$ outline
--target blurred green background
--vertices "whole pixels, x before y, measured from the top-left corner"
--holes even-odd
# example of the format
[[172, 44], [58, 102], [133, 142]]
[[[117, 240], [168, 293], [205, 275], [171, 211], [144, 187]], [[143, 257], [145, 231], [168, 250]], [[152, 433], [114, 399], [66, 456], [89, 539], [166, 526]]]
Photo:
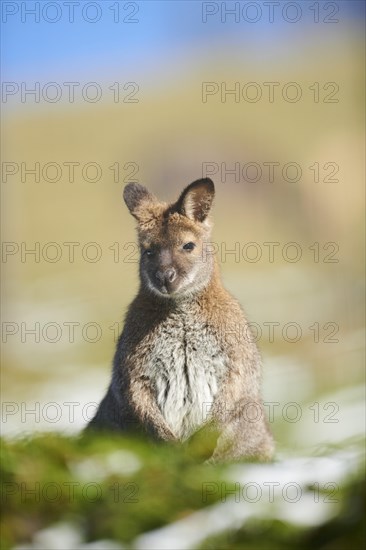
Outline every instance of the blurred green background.
[[[271, 24], [265, 2], [258, 2], [262, 15], [257, 22], [246, 21], [255, 15], [247, 2], [210, 3], [192, 2], [103, 2], [97, 2], [102, 17], [93, 23], [87, 20], [100, 13], [76, 8], [74, 22], [70, 23], [66, 6], [59, 1], [60, 21], [48, 22], [57, 11], [41, 12], [39, 22], [22, 11], [21, 2], [9, 2], [3, 19], [2, 226], [3, 249], [2, 322], [3, 332], [2, 367], [3, 435], [8, 438], [41, 430], [76, 434], [86, 423], [84, 404], [100, 401], [108, 383], [116, 336], [124, 313], [138, 285], [134, 224], [122, 200], [122, 188], [132, 178], [150, 188], [161, 199], [174, 200], [184, 185], [206, 174], [208, 162], [216, 185], [214, 240], [218, 246], [223, 280], [262, 332], [258, 341], [264, 364], [263, 385], [265, 401], [278, 404], [272, 425], [278, 444], [278, 461], [294, 453], [311, 457], [334, 452], [332, 446], [361, 448], [364, 429], [364, 57], [363, 2], [296, 2], [302, 13], [297, 23], [287, 21], [301, 12], [283, 11], [286, 2], [281, 2]], [[177, 512], [127, 532], [104, 528], [103, 537], [126, 542], [148, 529], [179, 518], [179, 505]], [[37, 520], [19, 536], [6, 534], [11, 543], [30, 540], [35, 531], [62, 517], [61, 505], [52, 517], [37, 509]], [[242, 88], [251, 81], [263, 95], [256, 103], [231, 94], [221, 97], [220, 89]], [[203, 547], [252, 548], [234, 529], [232, 537]], [[98, 102], [87, 102], [79, 90], [92, 81], [103, 92]], [[45, 101], [41, 90], [52, 81], [57, 87], [62, 93], [59, 102]], [[246, 181], [242, 169], [249, 163], [256, 163], [263, 171], [257, 182]], [[298, 403], [303, 413], [298, 422], [291, 422], [283, 411], [289, 402]], [[302, 95], [296, 103], [285, 99], [281, 93], [288, 83], [295, 83]], [[27, 442], [5, 443], [8, 452], [20, 453], [21, 461]], [[295, 179], [291, 167], [284, 178], [282, 168], [289, 162], [301, 167], [301, 177]], [[220, 90], [203, 101], [202, 90], [207, 81]], [[74, 102], [68, 101], [66, 82], [77, 82]], [[33, 87], [40, 85], [39, 101], [20, 92]], [[268, 82], [276, 82], [274, 101], [268, 100]], [[36, 162], [40, 167], [39, 181], [24, 169], [34, 169]], [[291, 262], [295, 251], [287, 243], [296, 243], [302, 258]], [[274, 182], [269, 179], [268, 163], [276, 163]], [[89, 163], [96, 163], [100, 173], [81, 170]], [[175, 497], [162, 495], [159, 506], [170, 504]], [[73, 182], [69, 175], [68, 163], [77, 163]], [[46, 444], [44, 459], [52, 463], [54, 456]], [[39, 246], [40, 257], [21, 253]], [[74, 261], [70, 261], [70, 246], [63, 243], [76, 243]], [[68, 402], [78, 403], [71, 422]], [[39, 324], [39, 338], [25, 332]], [[287, 548], [280, 535], [272, 547]], [[237, 178], [228, 172], [236, 165], [241, 170]], [[267, 243], [276, 243], [272, 262]], [[58, 163], [58, 176], [53, 165], [41, 174], [47, 163]], [[237, 16], [224, 14], [238, 4]], [[123, 102], [133, 90], [135, 102]], [[183, 504], [187, 493], [183, 484], [180, 489]], [[268, 323], [276, 323], [272, 339]], [[74, 323], [74, 338], [70, 338], [70, 323]], [[58, 404], [53, 410], [46, 408], [50, 402]], [[118, 85], [120, 101], [114, 101]], [[259, 249], [259, 261], [251, 261]], [[24, 2], [29, 10], [36, 3]], [[96, 249], [101, 257], [93, 262]]]

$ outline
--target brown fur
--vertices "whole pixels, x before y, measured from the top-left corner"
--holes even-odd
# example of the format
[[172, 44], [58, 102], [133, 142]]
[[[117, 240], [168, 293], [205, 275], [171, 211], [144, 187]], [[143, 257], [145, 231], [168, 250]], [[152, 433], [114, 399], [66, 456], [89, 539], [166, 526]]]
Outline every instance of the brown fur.
[[[139, 292], [129, 308], [115, 355], [112, 380], [106, 395], [90, 425], [94, 427], [126, 430], [132, 426], [142, 429], [163, 440], [184, 440], [202, 426], [213, 426], [220, 434], [211, 461], [239, 460], [250, 457], [271, 458], [273, 451], [273, 441], [266, 424], [260, 392], [261, 365], [258, 350], [251, 336], [245, 316], [239, 304], [222, 286], [218, 266], [210, 244], [211, 225], [208, 216], [214, 195], [214, 185], [210, 179], [195, 181], [184, 190], [178, 200], [172, 204], [161, 203], [144, 187], [134, 184], [127, 185], [124, 194], [126, 204], [138, 223], [137, 229], [141, 251]], [[213, 396], [208, 417], [197, 420], [197, 410], [208, 403], [202, 392]]]

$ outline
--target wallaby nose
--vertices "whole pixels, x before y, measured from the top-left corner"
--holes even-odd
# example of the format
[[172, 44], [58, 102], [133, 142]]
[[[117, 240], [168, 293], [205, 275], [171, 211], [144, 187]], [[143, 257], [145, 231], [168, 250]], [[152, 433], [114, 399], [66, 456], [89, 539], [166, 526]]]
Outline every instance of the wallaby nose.
[[165, 273], [166, 280], [170, 283], [171, 283], [175, 280], [176, 276], [176, 272], [174, 268], [169, 268]]
[[173, 268], [169, 268], [161, 272], [160, 270], [156, 272], [156, 278], [163, 284], [167, 283], [165, 282], [171, 283], [175, 280], [176, 276], [176, 270]]

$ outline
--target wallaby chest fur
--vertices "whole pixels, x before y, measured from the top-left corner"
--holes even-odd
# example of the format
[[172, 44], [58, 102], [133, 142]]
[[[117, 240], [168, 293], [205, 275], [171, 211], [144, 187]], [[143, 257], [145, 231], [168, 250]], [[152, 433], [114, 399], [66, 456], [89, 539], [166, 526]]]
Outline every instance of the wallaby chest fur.
[[[214, 427], [220, 433], [211, 461], [237, 460], [252, 456], [269, 458], [273, 451], [273, 441], [265, 420], [260, 391], [261, 364], [258, 349], [251, 336], [244, 313], [239, 304], [223, 287], [211, 237], [211, 224], [208, 216], [214, 195], [214, 183], [208, 178], [191, 183], [173, 204], [160, 203], [143, 185], [127, 184], [124, 194], [125, 202], [138, 223], [137, 229], [141, 253], [139, 266], [140, 288], [127, 313], [124, 328], [119, 339], [114, 359], [112, 379], [106, 394], [90, 424], [91, 427], [123, 430], [141, 428], [158, 439], [184, 441], [203, 426]], [[256, 416], [248, 415], [248, 411], [254, 409]]]
[[198, 308], [192, 306], [187, 310], [181, 309], [171, 313], [154, 331], [153, 342], [150, 353], [145, 356], [144, 360], [143, 369], [150, 376], [155, 397], [161, 413], [174, 433], [183, 440], [187, 438], [209, 418], [212, 405], [223, 378], [227, 362], [227, 355], [220, 344], [214, 330], [208, 325]]

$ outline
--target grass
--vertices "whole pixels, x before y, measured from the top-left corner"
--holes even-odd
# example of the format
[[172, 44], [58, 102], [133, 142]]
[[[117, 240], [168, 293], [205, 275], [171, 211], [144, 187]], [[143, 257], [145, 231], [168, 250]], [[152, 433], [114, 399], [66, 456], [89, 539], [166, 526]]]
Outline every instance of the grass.
[[[290, 548], [336, 550], [346, 548], [359, 548], [363, 534], [363, 519], [365, 487], [360, 466], [338, 486], [336, 504], [331, 506], [332, 513], [319, 523], [304, 526], [282, 516], [276, 503], [269, 507], [268, 502], [254, 504], [241, 498], [236, 505], [240, 514], [248, 510], [249, 518], [227, 528], [219, 528], [211, 521], [213, 512], [230, 523], [230, 510], [237, 485], [234, 467], [260, 484], [264, 474], [264, 479], [281, 479], [281, 462], [270, 464], [243, 464], [239, 466], [205, 466], [202, 461], [209, 455], [211, 442], [197, 437], [185, 446], [154, 444], [135, 438], [95, 434], [68, 437], [51, 433], [47, 435], [41, 434], [15, 440], [2, 440], [2, 489], [1, 550], [9, 550], [18, 545], [30, 543], [39, 532], [49, 527], [66, 524], [76, 528], [84, 542], [107, 540], [119, 542], [125, 547], [140, 548], [136, 543], [143, 534], [161, 529], [164, 539], [166, 526], [178, 526], [189, 534], [193, 518], [202, 523], [203, 533], [207, 522], [213, 535], [200, 540], [200, 534], [193, 547], [201, 549], [222, 548], [233, 550], [244, 548], [249, 550], [286, 549]], [[318, 497], [320, 503], [332, 500], [332, 488], [322, 484]], [[304, 484], [303, 495], [313, 494], [313, 489]], [[293, 469], [293, 480], [296, 474], [290, 461], [284, 470]], [[206, 516], [194, 516], [201, 510]], [[186, 548], [186, 541], [182, 540], [182, 548]], [[41, 548], [35, 544], [29, 548]]]

